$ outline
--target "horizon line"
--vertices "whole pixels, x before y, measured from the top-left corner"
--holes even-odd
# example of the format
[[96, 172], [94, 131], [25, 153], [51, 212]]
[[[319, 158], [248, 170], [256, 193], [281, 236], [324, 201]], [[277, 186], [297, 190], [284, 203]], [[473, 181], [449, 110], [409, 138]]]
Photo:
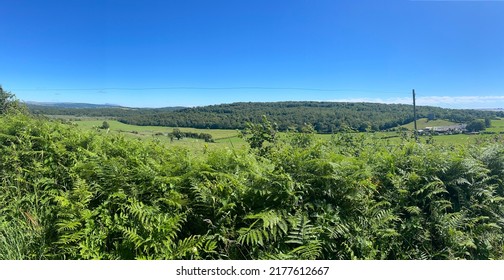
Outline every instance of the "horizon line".
[[[33, 105], [56, 104], [84, 104], [100, 106], [104, 106], [128, 108], [147, 109], [151, 109], [174, 108], [178, 107], [185, 108], [192, 108], [223, 105], [239, 103], [284, 103], [288, 102], [299, 103], [306, 102], [329, 103], [364, 103], [375, 104], [398, 105], [408, 105], [413, 106], [412, 103], [403, 102], [405, 98], [400, 98], [397, 100], [379, 100], [371, 98], [357, 98], [353, 99], [318, 100], [292, 100], [270, 101], [240, 101], [225, 103], [227, 102], [202, 105], [179, 105], [156, 107], [151, 107], [147, 106], [141, 107], [127, 106], [119, 104], [109, 103], [76, 102], [66, 101], [45, 101], [23, 100], [19, 100], [23, 103], [27, 104], [32, 103]], [[502, 107], [489, 107], [469, 108], [465, 107], [456, 108], [444, 107], [439, 105], [425, 104], [417, 104], [417, 106], [424, 107], [436, 107], [446, 109], [469, 110], [504, 110]]]

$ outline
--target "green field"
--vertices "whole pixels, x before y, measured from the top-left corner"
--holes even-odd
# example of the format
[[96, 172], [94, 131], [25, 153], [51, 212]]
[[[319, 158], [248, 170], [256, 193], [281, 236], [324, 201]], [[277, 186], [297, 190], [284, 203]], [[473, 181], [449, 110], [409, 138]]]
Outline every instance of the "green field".
[[[103, 124], [104, 119], [83, 119], [72, 122], [80, 128], [87, 130], [96, 130], [102, 133], [118, 133], [130, 138], [135, 138], [143, 140], [153, 140], [160, 141], [168, 146], [177, 146], [184, 147], [194, 152], [200, 152], [225, 147], [232, 148], [241, 148], [246, 145], [246, 141], [239, 137], [240, 132], [237, 130], [211, 129], [178, 128], [183, 132], [207, 133], [212, 135], [215, 143], [206, 143], [200, 139], [185, 138], [171, 141], [167, 134], [173, 131], [174, 127], [145, 126], [129, 125], [113, 120], [107, 120], [110, 126], [110, 130], [97, 129]], [[473, 144], [486, 138], [495, 137], [495, 135], [473, 135], [460, 134], [456, 135], [419, 136], [419, 140], [423, 142], [432, 141], [442, 144], [455, 145]], [[372, 134], [374, 138], [392, 143], [399, 143], [401, 140], [401, 132], [376, 132]], [[417, 122], [419, 130], [428, 126], [440, 126], [454, 124], [451, 122], [442, 120], [430, 121], [426, 119], [421, 119]], [[504, 120], [500, 119], [492, 121], [492, 127], [488, 128], [487, 131], [497, 134], [504, 131]], [[318, 138], [326, 140], [331, 138], [332, 134], [319, 134]], [[411, 123], [402, 127], [413, 128], [413, 124]]]
[[495, 120], [491, 120], [491, 127], [486, 129], [486, 131], [491, 132], [497, 133], [501, 133], [504, 132], [504, 119], [499, 119]]
[[96, 130], [101, 132], [99, 133], [118, 133], [131, 138], [135, 138], [143, 140], [156, 139], [168, 145], [175, 145], [188, 148], [192, 151], [204, 151], [202, 150], [224, 147], [237, 148], [242, 147], [245, 143], [239, 136], [239, 131], [235, 130], [213, 129], [177, 128], [182, 132], [206, 133], [211, 134], [215, 142], [213, 143], [207, 143], [201, 139], [184, 138], [179, 140], [174, 139], [173, 141], [166, 135], [172, 132], [175, 127], [143, 126], [129, 125], [113, 120], [106, 120], [111, 128], [108, 130], [99, 129], [104, 120], [94, 120], [81, 120], [72, 122], [79, 128], [87, 130]]
[[[417, 129], [425, 129], [426, 127], [445, 126], [455, 125], [456, 123], [450, 121], [438, 119], [436, 120], [430, 120], [430, 121], [426, 118], [422, 118], [417, 120]], [[412, 131], [414, 128], [414, 122], [412, 122], [405, 125], [400, 126], [406, 128]]]

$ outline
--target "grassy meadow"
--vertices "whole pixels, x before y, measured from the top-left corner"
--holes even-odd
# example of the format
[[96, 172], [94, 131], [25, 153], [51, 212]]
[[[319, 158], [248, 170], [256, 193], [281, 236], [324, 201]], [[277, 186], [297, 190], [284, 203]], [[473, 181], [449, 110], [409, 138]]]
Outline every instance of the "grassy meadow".
[[487, 132], [500, 133], [504, 133], [504, 119], [499, 119], [495, 120], [491, 120], [491, 127], [486, 129]]
[[[121, 134], [129, 138], [159, 141], [168, 146], [173, 146], [184, 147], [194, 152], [199, 152], [227, 147], [231, 149], [236, 148], [241, 148], [247, 144], [240, 136], [239, 138], [240, 130], [214, 129], [178, 128], [183, 132], [206, 133], [211, 134], [215, 142], [213, 143], [207, 143], [201, 139], [185, 138], [172, 140], [166, 135], [172, 132], [175, 127], [145, 126], [141, 126], [125, 124], [117, 121], [98, 118], [82, 119], [72, 121], [78, 128], [86, 130], [96, 130], [102, 133], [114, 133]], [[475, 144], [484, 139], [499, 137], [496, 135], [504, 131], [504, 119], [492, 120], [492, 126], [485, 131], [491, 133], [490, 135], [471, 135], [463, 134], [449, 135], [419, 136], [421, 142], [433, 141], [440, 144], [453, 145]], [[392, 143], [399, 143], [404, 136], [401, 132], [392, 131], [388, 132], [356, 133], [369, 135], [376, 140]], [[417, 121], [418, 129], [423, 129], [430, 126], [444, 126], [456, 124], [450, 121], [440, 120], [428, 121], [426, 117]], [[333, 134], [318, 134], [317, 137], [323, 140], [329, 140]], [[102, 125], [103, 121], [107, 121], [110, 126], [110, 130], [97, 129]], [[413, 122], [400, 127], [403, 127], [413, 131]]]
[[[174, 127], [146, 126], [141, 126], [125, 124], [114, 120], [94, 119], [90, 120], [82, 119], [83, 120], [73, 121], [73, 122], [78, 128], [86, 130], [97, 130], [101, 133], [110, 133], [121, 134], [127, 137], [143, 140], [152, 140], [159, 141], [167, 145], [178, 146], [185, 147], [192, 151], [203, 151], [208, 149], [212, 149], [226, 147], [233, 148], [239, 148], [246, 144], [239, 136], [240, 132], [236, 130], [214, 129], [177, 128], [182, 132], [206, 133], [211, 134], [215, 142], [213, 143], [206, 143], [203, 139], [183, 138], [179, 140], [175, 139], [171, 140], [166, 134], [173, 132]], [[106, 120], [110, 127], [109, 130], [98, 129]]]

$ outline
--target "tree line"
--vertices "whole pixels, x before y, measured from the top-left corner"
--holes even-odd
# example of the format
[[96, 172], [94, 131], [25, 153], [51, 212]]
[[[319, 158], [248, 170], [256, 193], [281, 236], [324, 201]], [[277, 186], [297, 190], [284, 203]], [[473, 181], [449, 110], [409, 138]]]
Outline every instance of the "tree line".
[[176, 138], [178, 140], [185, 138], [201, 139], [207, 142], [214, 142], [213, 136], [211, 134], [207, 133], [187, 132], [183, 132], [179, 129], [178, 128], [174, 128], [172, 132], [168, 134], [168, 138], [169, 136], [172, 141]]
[[[262, 116], [267, 116], [269, 120], [277, 124], [280, 131], [294, 130], [299, 131], [307, 124], [311, 124], [317, 133], [331, 133], [348, 130], [361, 131], [378, 131], [392, 129], [413, 121], [413, 110], [412, 105], [365, 103], [319, 102], [243, 102], [237, 103], [178, 109], [171, 108], [163, 109], [90, 108], [80, 109], [34, 106], [30, 106], [32, 113], [51, 115], [98, 116], [112, 117], [124, 123], [133, 125], [183, 127], [221, 129], [244, 129], [247, 123], [261, 122]], [[426, 106], [418, 106], [417, 110], [418, 118], [441, 119], [449, 120], [458, 123], [466, 123], [476, 119], [504, 117], [504, 112], [497, 112], [474, 110], [448, 109]]]

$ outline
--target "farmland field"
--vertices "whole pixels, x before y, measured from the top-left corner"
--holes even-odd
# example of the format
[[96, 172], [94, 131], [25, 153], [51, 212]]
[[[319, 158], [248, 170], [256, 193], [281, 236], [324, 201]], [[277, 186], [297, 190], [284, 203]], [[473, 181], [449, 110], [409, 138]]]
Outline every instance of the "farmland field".
[[[151, 136], [157, 133], [168, 133], [173, 131], [174, 127], [147, 126], [142, 126], [130, 125], [126, 124], [113, 120], [105, 120], [109, 123], [111, 131], [122, 132], [129, 132], [136, 131], [140, 135], [147, 136]], [[235, 130], [212, 129], [180, 128], [182, 132], [211, 133], [215, 140], [223, 139], [233, 137], [239, 133]], [[89, 129], [101, 126], [104, 120], [83, 120], [74, 122], [80, 127], [84, 128]]]
[[497, 119], [495, 120], [491, 120], [491, 127], [486, 129], [486, 131], [491, 132], [500, 133], [504, 133], [504, 119]]
[[[421, 118], [417, 120], [417, 129], [424, 129], [427, 127], [444, 126], [448, 126], [456, 124], [456, 123], [450, 121], [438, 119], [436, 120], [430, 120], [430, 121], [426, 118]], [[401, 126], [410, 130], [414, 130], [414, 122], [412, 122], [405, 125]]]
[[[127, 137], [145, 140], [149, 140], [156, 139], [168, 145], [185, 147], [193, 151], [199, 151], [224, 147], [233, 148], [241, 148], [247, 143], [239, 137], [240, 131], [236, 130], [218, 129], [178, 128], [183, 132], [207, 133], [211, 135], [216, 143], [207, 143], [200, 139], [185, 138], [171, 141], [166, 135], [172, 131], [176, 127], [145, 126], [129, 125], [114, 120], [100, 119], [83, 119], [81, 120], [73, 121], [78, 127], [87, 130], [95, 130], [102, 125], [103, 121], [107, 121], [110, 125], [110, 129], [109, 133], [119, 133]], [[420, 136], [419, 139], [424, 142], [431, 139], [440, 144], [451, 144], [455, 145], [468, 144], [473, 144], [480, 139], [490, 138], [490, 135], [478, 135], [456, 134], [454, 135], [435, 135], [431, 138], [428, 136]], [[373, 133], [356, 133], [359, 134], [368, 134], [372, 135], [374, 139], [379, 140], [387, 141], [391, 143], [396, 143], [400, 142], [401, 136], [401, 132], [375, 132]], [[429, 121], [426, 119], [420, 119], [418, 123], [419, 130], [428, 126], [441, 126], [454, 124], [455, 123], [443, 120]], [[486, 129], [487, 132], [498, 134], [504, 131], [504, 119], [492, 120], [492, 127]], [[331, 138], [333, 134], [318, 134], [317, 137], [327, 140]], [[413, 124], [410, 123], [402, 127], [413, 129]], [[107, 133], [104, 129], [100, 133]]]
[[211, 134], [215, 142], [213, 143], [205, 143], [205, 141], [201, 139], [183, 138], [179, 140], [171, 140], [166, 134], [173, 132], [174, 127], [144, 126], [129, 125], [113, 120], [100, 119], [98, 120], [82, 120], [74, 121], [72, 122], [78, 126], [76, 127], [86, 130], [97, 130], [101, 133], [107, 133], [107, 130], [101, 130], [97, 129], [105, 120], [110, 126], [108, 133], [121, 134], [127, 137], [145, 140], [151, 140], [156, 139], [167, 145], [179, 146], [188, 148], [189, 150], [198, 152], [204, 149], [212, 149], [225, 147], [234, 148], [242, 147], [245, 143], [243, 140], [238, 137], [239, 131], [235, 130], [213, 129], [177, 128], [182, 132], [206, 133]]

